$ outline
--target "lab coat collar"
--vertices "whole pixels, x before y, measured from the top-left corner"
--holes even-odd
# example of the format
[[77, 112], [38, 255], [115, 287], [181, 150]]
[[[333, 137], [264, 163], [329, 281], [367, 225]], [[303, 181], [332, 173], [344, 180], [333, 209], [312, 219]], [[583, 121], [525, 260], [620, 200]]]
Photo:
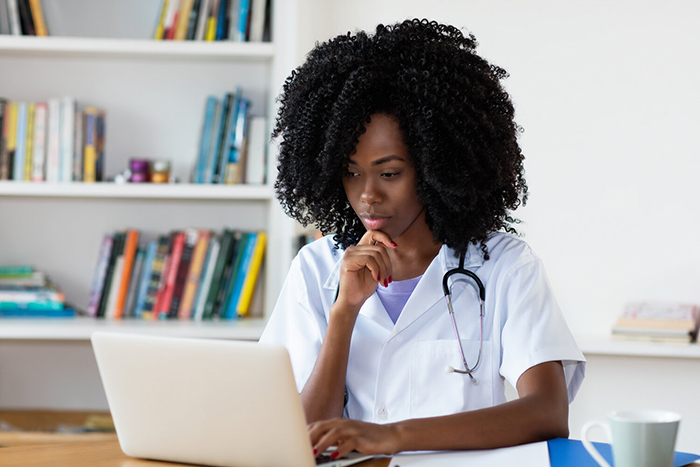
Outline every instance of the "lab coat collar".
[[[374, 321], [385, 329], [392, 331], [392, 336], [397, 334], [407, 327], [431, 308], [439, 301], [444, 299], [442, 288], [442, 278], [447, 271], [458, 266], [459, 258], [451, 248], [444, 245], [428, 267], [405, 306], [395, 325], [391, 320], [376, 292], [370, 296], [361, 309], [360, 314]], [[481, 244], [470, 244], [465, 257], [465, 268], [478, 269], [484, 262], [481, 250]], [[324, 284], [324, 288], [330, 290], [335, 294], [339, 284], [340, 268], [342, 260], [341, 256]], [[453, 300], [461, 293], [461, 289], [453, 291]]]

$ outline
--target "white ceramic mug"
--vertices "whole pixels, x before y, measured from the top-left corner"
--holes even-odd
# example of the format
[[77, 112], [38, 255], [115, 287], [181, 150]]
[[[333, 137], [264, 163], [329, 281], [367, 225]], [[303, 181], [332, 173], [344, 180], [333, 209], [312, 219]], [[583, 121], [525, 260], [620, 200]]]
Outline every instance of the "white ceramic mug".
[[613, 458], [615, 467], [672, 467], [673, 463], [676, 437], [681, 417], [676, 413], [658, 410], [634, 410], [630, 411], [613, 412], [608, 415], [608, 424], [597, 421], [589, 421], [581, 428], [581, 439], [584, 446], [589, 453], [602, 467], [611, 467], [588, 439], [589, 430], [597, 426], [604, 429], [612, 446]]

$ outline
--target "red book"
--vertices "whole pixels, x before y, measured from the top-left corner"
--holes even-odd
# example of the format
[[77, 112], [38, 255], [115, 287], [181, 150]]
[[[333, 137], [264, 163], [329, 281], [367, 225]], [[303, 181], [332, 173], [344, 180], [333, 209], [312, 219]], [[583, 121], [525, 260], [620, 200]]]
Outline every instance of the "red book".
[[158, 304], [157, 313], [158, 317], [167, 317], [170, 307], [177, 279], [180, 262], [185, 243], [185, 232], [178, 232], [174, 237], [172, 249], [168, 263], [168, 269], [164, 287], [161, 299]]

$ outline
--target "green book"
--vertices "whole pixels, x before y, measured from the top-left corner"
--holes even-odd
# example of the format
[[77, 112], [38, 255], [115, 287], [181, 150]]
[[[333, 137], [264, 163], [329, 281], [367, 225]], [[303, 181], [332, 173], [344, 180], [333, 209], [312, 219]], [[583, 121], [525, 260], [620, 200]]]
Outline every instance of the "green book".
[[0, 278], [26, 278], [31, 277], [34, 271], [33, 266], [0, 266]]
[[226, 272], [226, 266], [230, 264], [238, 235], [232, 230], [228, 229], [224, 229], [221, 240], [221, 244], [218, 257], [217, 257], [210, 287], [205, 303], [202, 319], [213, 319], [214, 313], [225, 272]]

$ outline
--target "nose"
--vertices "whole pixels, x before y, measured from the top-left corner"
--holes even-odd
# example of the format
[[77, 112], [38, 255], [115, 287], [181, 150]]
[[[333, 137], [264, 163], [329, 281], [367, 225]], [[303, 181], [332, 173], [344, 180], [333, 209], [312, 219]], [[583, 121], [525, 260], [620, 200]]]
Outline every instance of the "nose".
[[360, 198], [362, 202], [369, 205], [376, 204], [381, 202], [383, 198], [381, 192], [373, 181], [369, 179], [364, 183]]

